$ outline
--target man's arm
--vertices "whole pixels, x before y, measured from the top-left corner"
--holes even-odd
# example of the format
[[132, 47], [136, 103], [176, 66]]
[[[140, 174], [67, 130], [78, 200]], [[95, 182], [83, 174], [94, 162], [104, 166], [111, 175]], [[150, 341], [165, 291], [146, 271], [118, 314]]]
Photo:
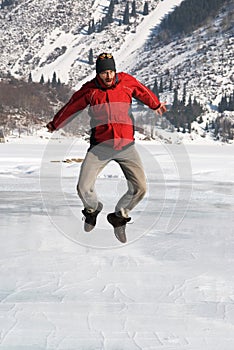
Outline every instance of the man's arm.
[[86, 83], [82, 88], [75, 93], [73, 95], [66, 105], [65, 105], [57, 112], [52, 121], [49, 122], [46, 126], [49, 132], [52, 132], [62, 127], [69, 122], [76, 113], [86, 108], [89, 103], [89, 89]]
[[129, 77], [127, 78], [131, 80], [131, 85], [133, 88], [133, 97], [137, 98], [139, 100], [150, 108], [154, 110], [156, 114], [162, 115], [163, 113], [167, 111], [166, 104], [166, 102], [160, 102], [158, 98], [153, 92], [153, 91], [137, 80], [137, 79], [130, 75], [126, 75]]

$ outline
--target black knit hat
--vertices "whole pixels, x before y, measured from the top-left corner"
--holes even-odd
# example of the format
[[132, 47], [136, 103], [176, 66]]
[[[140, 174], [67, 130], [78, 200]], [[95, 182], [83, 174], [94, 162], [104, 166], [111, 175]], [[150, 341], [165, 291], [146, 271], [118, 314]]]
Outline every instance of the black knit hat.
[[107, 53], [103, 53], [99, 55], [96, 61], [96, 73], [98, 74], [106, 70], [109, 70], [116, 71], [116, 68], [114, 59], [112, 55], [112, 54]]

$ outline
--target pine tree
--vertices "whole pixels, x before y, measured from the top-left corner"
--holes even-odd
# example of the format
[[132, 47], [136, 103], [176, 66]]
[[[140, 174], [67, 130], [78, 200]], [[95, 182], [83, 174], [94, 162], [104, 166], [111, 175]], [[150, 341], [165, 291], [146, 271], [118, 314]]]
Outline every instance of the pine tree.
[[32, 81], [32, 75], [30, 71], [28, 78], [28, 83], [32, 83], [33, 79]]
[[161, 76], [160, 80], [159, 93], [162, 93], [164, 91], [163, 86], [163, 79]]
[[45, 80], [44, 82], [44, 77], [42, 73], [40, 80], [40, 84], [44, 84]]
[[187, 118], [188, 132], [191, 133], [191, 119], [189, 115]]
[[90, 65], [93, 65], [94, 63], [93, 54], [93, 50], [91, 47], [89, 51], [89, 56], [88, 60]]
[[201, 115], [198, 120], [198, 123], [201, 124], [203, 123], [203, 119]]
[[123, 24], [128, 25], [129, 23], [129, 2], [127, 1], [125, 8], [124, 14], [123, 17]]
[[92, 33], [93, 32], [95, 32], [95, 24], [94, 19], [92, 19], [91, 24]]
[[173, 106], [172, 104], [173, 108], [173, 109], [177, 108], [179, 104], [178, 97], [178, 90], [176, 89], [174, 89], [174, 93]]
[[169, 91], [172, 91], [173, 85], [172, 78], [170, 78], [169, 85]]
[[234, 91], [233, 93], [230, 97], [229, 104], [229, 109], [230, 111], [234, 111]]
[[196, 118], [203, 112], [203, 108], [201, 107], [200, 103], [197, 102], [196, 98], [194, 98], [193, 104], [192, 108], [194, 117]]
[[56, 87], [57, 85], [57, 79], [56, 72], [53, 73], [52, 82], [52, 87]]
[[190, 134], [191, 132], [191, 122], [192, 122], [194, 118], [193, 119], [192, 103], [192, 98], [190, 94], [187, 106], [185, 108], [185, 113], [187, 121], [188, 131]]
[[107, 16], [106, 16], [102, 18], [100, 24], [99, 28], [99, 32], [103, 31], [108, 24], [108, 20]]
[[136, 2], [137, 1], [133, 0], [132, 5], [132, 7], [131, 16], [136, 17]]
[[113, 21], [113, 16], [115, 1], [113, 0], [111, 0], [110, 3], [108, 10], [107, 17], [108, 23], [112, 23]]
[[221, 113], [225, 111], [226, 109], [227, 111], [228, 105], [226, 93], [223, 97], [222, 95], [222, 98], [218, 106], [218, 111]]
[[212, 120], [211, 125], [211, 129], [213, 129], [214, 130], [216, 125], [214, 121], [215, 120]]
[[97, 31], [99, 34], [102, 30], [102, 24], [100, 20], [97, 22], [96, 28], [97, 26]]
[[149, 13], [149, 8], [148, 1], [145, 1], [144, 5], [143, 14], [144, 15], [148, 15]]
[[159, 92], [157, 78], [155, 78], [155, 80], [154, 85], [152, 90], [157, 97], [159, 97]]
[[188, 102], [188, 107], [191, 108], [192, 108], [192, 98], [190, 94]]
[[183, 95], [182, 99], [182, 103], [185, 107], [186, 101], [186, 84], [184, 84], [183, 89]]
[[88, 35], [92, 34], [93, 30], [92, 32], [92, 27], [91, 22], [89, 22], [88, 31]]

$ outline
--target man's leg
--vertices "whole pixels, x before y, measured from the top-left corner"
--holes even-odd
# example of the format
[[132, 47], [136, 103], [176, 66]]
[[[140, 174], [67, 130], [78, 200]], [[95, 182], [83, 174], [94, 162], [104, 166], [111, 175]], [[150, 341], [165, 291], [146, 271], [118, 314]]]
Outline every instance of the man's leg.
[[105, 166], [109, 161], [108, 155], [104, 151], [101, 146], [97, 146], [88, 152], [82, 164], [79, 179], [77, 186], [77, 190], [78, 194], [83, 202], [84, 208], [82, 212], [85, 218], [84, 227], [84, 231], [89, 232], [93, 230], [96, 225], [97, 216], [101, 211], [103, 207], [102, 203], [98, 201], [97, 195], [95, 189], [95, 183], [98, 175]]
[[77, 190], [78, 194], [82, 201], [84, 206], [90, 213], [95, 211], [98, 207], [99, 202], [97, 196], [95, 189], [95, 183], [98, 175], [101, 171], [107, 164], [109, 161], [108, 155], [106, 155], [102, 152], [102, 148], [98, 146], [87, 152], [86, 156], [81, 166], [79, 178], [77, 186]]
[[142, 164], [139, 155], [134, 146], [130, 146], [130, 147], [123, 151], [118, 154], [114, 159], [120, 166], [127, 180], [128, 185], [128, 189], [126, 193], [121, 197], [117, 204], [115, 208], [115, 212], [107, 214], [107, 219], [110, 224], [114, 227], [114, 232], [116, 237], [122, 244], [127, 242], [125, 231], [126, 225], [131, 219], [128, 215], [129, 211], [133, 209], [139, 202], [144, 196], [146, 192], [146, 180]]
[[116, 206], [115, 211], [117, 212], [121, 212], [123, 216], [127, 217], [130, 210], [131, 210], [141, 201], [145, 194], [147, 188], [146, 183], [146, 179], [141, 160], [139, 155], [134, 145], [128, 148], [122, 152], [115, 160], [120, 166], [127, 180], [128, 188], [127, 192], [121, 197]]

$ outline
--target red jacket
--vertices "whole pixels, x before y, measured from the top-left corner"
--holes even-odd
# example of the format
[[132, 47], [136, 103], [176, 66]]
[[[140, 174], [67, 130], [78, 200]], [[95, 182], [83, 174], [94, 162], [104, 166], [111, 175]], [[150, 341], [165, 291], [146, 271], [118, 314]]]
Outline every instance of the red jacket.
[[160, 107], [160, 103], [156, 95], [149, 89], [132, 76], [126, 73], [121, 72], [116, 75], [114, 84], [108, 88], [105, 87], [98, 76], [92, 80], [84, 84], [81, 89], [75, 92], [67, 104], [55, 115], [52, 123], [55, 129], [57, 129], [65, 125], [74, 114], [90, 106], [89, 113], [91, 117], [91, 145], [95, 145], [104, 142], [111, 146], [116, 150], [120, 150], [126, 146], [134, 142], [134, 124], [130, 113], [129, 112], [132, 101], [132, 97], [137, 99], [154, 110]]

